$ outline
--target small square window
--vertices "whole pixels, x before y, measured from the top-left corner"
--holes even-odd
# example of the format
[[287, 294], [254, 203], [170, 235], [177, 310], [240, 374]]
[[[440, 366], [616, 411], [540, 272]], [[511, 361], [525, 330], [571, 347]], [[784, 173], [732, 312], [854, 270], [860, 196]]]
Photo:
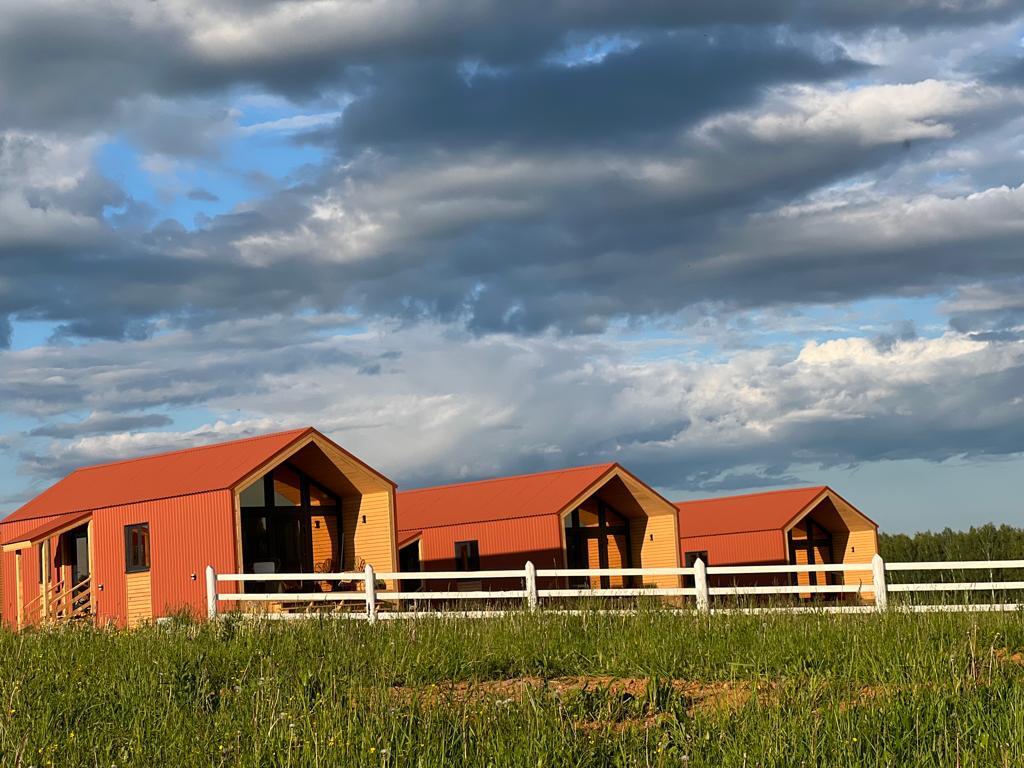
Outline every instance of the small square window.
[[139, 523], [125, 526], [125, 545], [126, 573], [149, 571], [150, 567], [150, 536], [148, 523]]
[[478, 540], [455, 542], [455, 558], [457, 571], [476, 571], [480, 570], [480, 564], [478, 542]]

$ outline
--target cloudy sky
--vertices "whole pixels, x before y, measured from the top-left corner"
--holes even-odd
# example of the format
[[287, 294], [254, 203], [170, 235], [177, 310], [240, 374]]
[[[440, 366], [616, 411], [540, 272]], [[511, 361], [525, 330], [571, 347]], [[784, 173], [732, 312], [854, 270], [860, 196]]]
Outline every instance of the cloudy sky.
[[327, 0], [279, 2], [272, 0], [0, 0], [0, 512], [5, 512], [78, 465], [306, 424], [317, 426], [406, 487], [616, 459], [674, 498], [828, 482], [891, 531], [1024, 520], [1018, 487], [1024, 471], [1024, 14], [1020, 0], [629, 0]]

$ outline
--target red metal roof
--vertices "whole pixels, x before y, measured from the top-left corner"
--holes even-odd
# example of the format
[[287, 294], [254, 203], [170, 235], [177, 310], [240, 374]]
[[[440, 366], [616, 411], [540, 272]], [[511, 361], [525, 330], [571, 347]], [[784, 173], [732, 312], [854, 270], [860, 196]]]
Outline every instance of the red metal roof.
[[811, 487], [682, 502], [677, 502], [676, 506], [679, 510], [679, 532], [680, 538], [774, 530], [781, 530], [802, 510], [824, 491], [828, 490], [827, 486]]
[[88, 512], [71, 512], [55, 517], [48, 517], [45, 522], [21, 534], [10, 537], [3, 541], [4, 545], [17, 541], [21, 542], [28, 541], [34, 542], [40, 539], [46, 538], [48, 534], [80, 521], [85, 522], [89, 517]]
[[617, 465], [613, 463], [596, 465], [405, 491], [396, 494], [396, 512], [399, 530], [403, 531], [461, 524], [556, 514], [575, 498]]
[[314, 429], [309, 427], [288, 431], [180, 450], [78, 469], [37, 496], [0, 522], [4, 523], [179, 496], [229, 488], [258, 466]]

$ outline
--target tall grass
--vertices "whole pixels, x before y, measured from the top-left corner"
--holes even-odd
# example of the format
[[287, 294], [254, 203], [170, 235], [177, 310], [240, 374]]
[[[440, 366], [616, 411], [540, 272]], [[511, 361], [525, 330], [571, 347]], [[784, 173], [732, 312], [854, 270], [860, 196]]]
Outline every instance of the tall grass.
[[[0, 761], [3, 765], [490, 766], [848, 766], [852, 765], [967, 766], [1024, 765], [1024, 665], [1012, 657], [1024, 649], [1024, 618], [1019, 615], [831, 615], [702, 616], [650, 610], [632, 616], [515, 614], [495, 620], [421, 620], [368, 624], [328, 619], [276, 624], [235, 620], [199, 625], [184, 621], [127, 633], [84, 629], [0, 635]], [[531, 678], [533, 685], [503, 688], [488, 681]], [[700, 685], [724, 694], [701, 704]], [[566, 676], [586, 676], [591, 683], [558, 684]], [[609, 681], [615, 677], [634, 680], [628, 690]]]

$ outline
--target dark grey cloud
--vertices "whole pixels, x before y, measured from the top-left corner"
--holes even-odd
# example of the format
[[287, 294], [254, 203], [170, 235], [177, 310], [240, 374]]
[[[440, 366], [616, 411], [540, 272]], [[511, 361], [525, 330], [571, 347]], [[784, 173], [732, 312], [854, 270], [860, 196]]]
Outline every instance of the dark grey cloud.
[[472, 12], [455, 0], [411, 6], [405, 3], [320, 5], [311, 9], [292, 4], [213, 2], [198, 5], [184, 1], [144, 5], [110, 2], [11, 4], [4, 8], [4, 23], [0, 30], [0, 88], [5, 93], [0, 122], [17, 127], [71, 129], [107, 124], [126, 102], [145, 95], [176, 97], [208, 94], [250, 83], [301, 100], [335, 86], [347, 68], [401, 61], [450, 61], [479, 59], [499, 66], [532, 61], [593, 35], [655, 32], [670, 29], [724, 25], [771, 28], [779, 25], [812, 32], [898, 28], [910, 31], [937, 26], [965, 26], [1009, 21], [1022, 13], [1015, 0], [970, 0], [927, 4], [912, 0], [874, 0], [870, 2], [778, 0], [723, 3], [712, 0], [684, 3], [662, 0], [621, 3], [537, 0], [510, 4], [499, 0], [476, 4]]
[[775, 35], [730, 29], [665, 34], [628, 50], [613, 51], [597, 64], [569, 66], [547, 60], [507, 70], [466, 76], [444, 61], [383, 66], [375, 70], [367, 94], [353, 102], [339, 123], [338, 142], [343, 154], [367, 147], [389, 150], [427, 145], [452, 150], [483, 144], [535, 147], [579, 147], [596, 144], [621, 148], [635, 142], [664, 146], [666, 132], [678, 132], [704, 115], [750, 102], [762, 87], [779, 82], [811, 82], [851, 74], [862, 68], [837, 49], [824, 59]]
[[[1007, 456], [1024, 451], [1020, 413], [1024, 211], [1019, 64], [904, 78], [886, 49], [923, 31], [1017, 22], [1023, 8], [1015, 1], [801, 0], [595, 3], [572, 0], [465, 3], [312, 5], [240, 2], [21, 4], [4, 10], [0, 27], [0, 399], [3, 411], [41, 424], [3, 445], [40, 481], [91, 461], [312, 422], [409, 485], [617, 458], [659, 486], [707, 491], [794, 482], [800, 465], [837, 466], [894, 459]], [[283, 181], [262, 179], [263, 196], [189, 229], [127, 193], [97, 168], [97, 149], [114, 133], [143, 153], [209, 163], [232, 124], [231, 98], [251, 90], [344, 111], [334, 127], [303, 137], [330, 150], [325, 162]], [[907, 321], [827, 351], [760, 353], [737, 342], [727, 360], [705, 369], [667, 358], [623, 360], [609, 328], [658, 320], [685, 337], [709, 317], [874, 297], [946, 295], [952, 338], [937, 339]], [[53, 343], [28, 353], [11, 351], [12, 319], [56, 323]], [[167, 408], [209, 409], [212, 425], [174, 434]], [[187, 199], [215, 202], [218, 189], [182, 187]], [[378, 336], [356, 339], [368, 324]]]

